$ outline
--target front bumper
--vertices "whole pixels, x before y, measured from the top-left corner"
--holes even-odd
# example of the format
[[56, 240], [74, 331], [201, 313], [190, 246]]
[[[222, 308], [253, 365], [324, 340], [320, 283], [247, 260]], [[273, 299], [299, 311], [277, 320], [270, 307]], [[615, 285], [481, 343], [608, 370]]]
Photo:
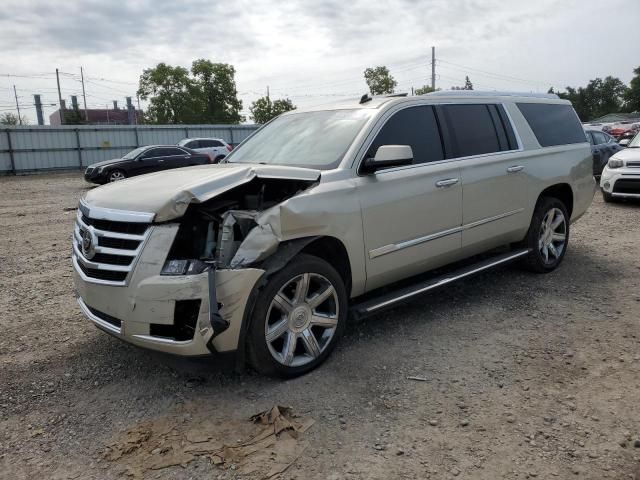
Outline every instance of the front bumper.
[[630, 168], [626, 167], [611, 169], [605, 166], [600, 179], [600, 186], [603, 191], [615, 197], [622, 198], [640, 198], [640, 168]]
[[[160, 276], [160, 271], [172, 242], [177, 226], [164, 225], [154, 227], [134, 267], [123, 284], [116, 285], [89, 277], [80, 269], [76, 250], [72, 255], [74, 270], [74, 282], [78, 303], [85, 316], [100, 329], [132, 344], [164, 352], [187, 356], [196, 356], [208, 354], [213, 350], [219, 352], [230, 352], [237, 349], [244, 315], [250, 294], [265, 271], [258, 269], [216, 270], [214, 275], [216, 298], [219, 308], [219, 314], [229, 325], [227, 329], [214, 336], [210, 318], [209, 277], [208, 272], [196, 275], [174, 276]], [[152, 325], [175, 325], [176, 303], [182, 300], [200, 300], [193, 338], [186, 340], [177, 340], [153, 334]]]

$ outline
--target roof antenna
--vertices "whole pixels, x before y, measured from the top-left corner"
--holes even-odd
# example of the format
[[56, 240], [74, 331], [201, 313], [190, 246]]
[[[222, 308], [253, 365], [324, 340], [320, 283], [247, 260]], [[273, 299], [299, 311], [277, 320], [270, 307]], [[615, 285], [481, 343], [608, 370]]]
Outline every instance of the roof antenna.
[[372, 100], [372, 97], [367, 93], [365, 93], [361, 98], [359, 102], [361, 104], [363, 104]]

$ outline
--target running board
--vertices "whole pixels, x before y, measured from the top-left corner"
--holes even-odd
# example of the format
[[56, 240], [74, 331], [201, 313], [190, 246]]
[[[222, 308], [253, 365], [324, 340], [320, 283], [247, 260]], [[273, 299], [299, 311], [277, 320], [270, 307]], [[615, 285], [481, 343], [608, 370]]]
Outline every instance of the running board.
[[492, 268], [512, 262], [527, 255], [531, 251], [528, 249], [522, 249], [501, 254], [464, 267], [454, 271], [411, 285], [353, 305], [351, 308], [351, 313], [354, 317], [359, 319], [376, 313], [399, 302], [405, 301], [423, 293], [430, 291]]

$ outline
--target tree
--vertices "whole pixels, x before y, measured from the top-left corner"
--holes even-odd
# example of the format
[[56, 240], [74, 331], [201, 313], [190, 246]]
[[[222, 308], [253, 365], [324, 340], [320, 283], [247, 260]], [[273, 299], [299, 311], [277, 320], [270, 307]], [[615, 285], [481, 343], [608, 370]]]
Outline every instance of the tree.
[[465, 76], [465, 85], [461, 87], [459, 86], [452, 86], [451, 89], [454, 90], [473, 90], [473, 85], [468, 76]]
[[632, 79], [629, 87], [625, 95], [625, 109], [629, 112], [640, 112], [640, 67], [636, 67], [633, 72], [635, 75]]
[[227, 123], [236, 124], [243, 120], [241, 114], [242, 102], [238, 99], [235, 81], [235, 70], [232, 65], [212, 62], [205, 59], [197, 59], [192, 64], [191, 71], [181, 66], [175, 67], [162, 63], [153, 68], [144, 70], [139, 82], [138, 95], [144, 100], [149, 100], [149, 105], [145, 117], [146, 122], [160, 124], [195, 123]]
[[191, 73], [194, 77], [196, 85], [202, 96], [199, 114], [202, 123], [228, 123], [237, 124], [243, 119], [240, 113], [243, 103], [238, 99], [235, 81], [235, 70], [232, 65], [221, 63], [216, 63], [203, 59], [198, 59], [192, 63]]
[[422, 95], [426, 94], [431, 93], [437, 90], [428, 85], [425, 85], [416, 89], [415, 88], [414, 94], [417, 95]]
[[192, 123], [195, 116], [195, 86], [193, 81], [189, 76], [188, 70], [183, 67], [173, 67], [164, 63], [160, 63], [155, 67], [144, 70], [139, 81], [139, 88], [137, 94], [144, 100], [149, 100], [146, 117], [150, 123], [165, 124]]
[[28, 125], [29, 122], [26, 116], [22, 115], [19, 118], [18, 115], [11, 112], [8, 112], [0, 115], [0, 124], [3, 125], [10, 125], [10, 126], [22, 124], [23, 125]]
[[566, 87], [566, 92], [555, 92], [559, 97], [570, 101], [579, 117], [583, 122], [603, 116], [609, 113], [615, 113], [623, 111], [625, 106], [625, 100], [628, 89], [620, 79], [608, 75], [605, 79], [597, 78], [590, 81], [586, 87]]
[[285, 112], [296, 109], [296, 106], [288, 99], [279, 99], [272, 102], [268, 96], [266, 97], [262, 97], [252, 103], [250, 109], [251, 115], [256, 124], [263, 124], [269, 121], [273, 118]]
[[397, 81], [391, 76], [387, 67], [383, 66], [379, 66], [374, 68], [367, 68], [364, 72], [364, 77], [367, 84], [372, 95], [377, 95], [390, 94], [394, 93], [394, 90], [397, 85]]

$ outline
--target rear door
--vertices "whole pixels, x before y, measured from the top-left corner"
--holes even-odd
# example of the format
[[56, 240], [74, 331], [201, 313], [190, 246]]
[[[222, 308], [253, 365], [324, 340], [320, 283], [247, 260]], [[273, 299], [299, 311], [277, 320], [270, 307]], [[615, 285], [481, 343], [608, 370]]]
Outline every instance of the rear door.
[[458, 163], [445, 160], [441, 137], [433, 107], [429, 105], [401, 107], [388, 116], [368, 147], [366, 153], [360, 160], [374, 156], [380, 145], [410, 145], [413, 151], [413, 165], [380, 170], [374, 174], [361, 174], [355, 179], [361, 205], [366, 259], [367, 289], [372, 289], [450, 262], [459, 256], [461, 239], [462, 193]]
[[476, 104], [445, 104], [436, 108], [443, 121], [446, 143], [451, 158], [457, 159], [461, 170], [462, 188], [462, 250], [465, 257], [519, 239], [523, 226], [529, 225], [524, 213], [528, 197], [526, 165], [522, 157], [517, 139], [509, 118], [501, 104]]

